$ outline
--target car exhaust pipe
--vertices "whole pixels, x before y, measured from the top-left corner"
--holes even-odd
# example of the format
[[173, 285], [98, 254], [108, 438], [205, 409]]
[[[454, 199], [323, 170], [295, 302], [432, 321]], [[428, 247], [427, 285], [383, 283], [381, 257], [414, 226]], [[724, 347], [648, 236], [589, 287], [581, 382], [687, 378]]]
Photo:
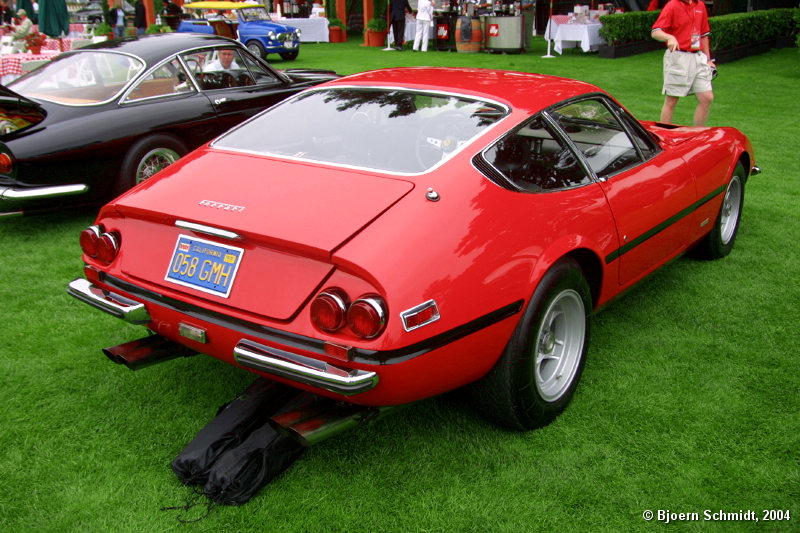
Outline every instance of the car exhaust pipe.
[[123, 364], [132, 370], [136, 370], [151, 365], [180, 357], [188, 357], [198, 354], [194, 350], [155, 334], [144, 338], [101, 350], [109, 359], [118, 364]]
[[363, 424], [369, 423], [382, 417], [394, 407], [368, 407], [343, 403], [307, 393], [299, 395], [296, 400], [288, 404], [275, 415], [270, 420], [288, 432], [304, 446], [310, 446]]

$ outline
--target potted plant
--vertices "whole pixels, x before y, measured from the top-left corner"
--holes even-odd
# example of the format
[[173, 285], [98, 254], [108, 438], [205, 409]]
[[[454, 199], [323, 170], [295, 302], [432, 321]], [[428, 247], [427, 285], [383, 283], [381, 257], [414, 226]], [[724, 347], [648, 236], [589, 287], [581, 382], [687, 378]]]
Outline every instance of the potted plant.
[[113, 37], [112, 29], [110, 25], [105, 22], [101, 22], [94, 28], [93, 33], [93, 42], [101, 42]]
[[33, 54], [38, 54], [41, 52], [41, 48], [44, 44], [47, 36], [35, 31], [25, 36], [26, 50]]
[[148, 26], [145, 32], [147, 34], [169, 33], [173, 32], [172, 28], [166, 24], [153, 24]]
[[365, 44], [368, 46], [372, 46], [383, 47], [386, 42], [386, 38], [388, 34], [388, 24], [385, 18], [373, 18], [368, 21], [364, 31], [365, 39]]
[[346, 28], [343, 22], [338, 18], [329, 18], [329, 41], [332, 43], [343, 42], [347, 40]]

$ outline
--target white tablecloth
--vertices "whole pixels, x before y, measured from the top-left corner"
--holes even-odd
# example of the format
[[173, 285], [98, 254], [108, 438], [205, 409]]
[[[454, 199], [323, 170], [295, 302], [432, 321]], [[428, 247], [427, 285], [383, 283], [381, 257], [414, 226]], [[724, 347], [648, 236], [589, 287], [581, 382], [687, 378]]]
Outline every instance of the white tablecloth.
[[[404, 42], [408, 42], [413, 43], [416, 35], [416, 20], [415, 16], [407, 13], [405, 19]], [[389, 32], [387, 36], [388, 45], [391, 46], [394, 42], [394, 36], [390, 24], [389, 28]], [[435, 31], [431, 30], [430, 35], [431, 39], [435, 37]]]
[[282, 18], [277, 21], [278, 23], [297, 28], [301, 30], [301, 42], [329, 42], [329, 23], [328, 18], [320, 17], [314, 18]]
[[602, 27], [602, 23], [596, 22], [588, 23], [584, 24], [580, 23], [567, 23], [567, 16], [553, 16], [549, 22], [544, 34], [545, 39], [549, 40], [554, 42], [554, 50], [561, 55], [563, 48], [571, 48], [580, 46], [583, 51], [587, 52], [598, 49], [601, 44], [605, 44], [605, 40], [599, 35], [599, 31]]

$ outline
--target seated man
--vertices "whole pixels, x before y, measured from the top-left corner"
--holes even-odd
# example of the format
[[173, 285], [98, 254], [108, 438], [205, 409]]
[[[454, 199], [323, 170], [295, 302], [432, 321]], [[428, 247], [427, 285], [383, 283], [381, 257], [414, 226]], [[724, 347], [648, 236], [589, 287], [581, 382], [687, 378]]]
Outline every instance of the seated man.
[[21, 22], [16, 26], [14, 27], [14, 31], [12, 35], [13, 40], [24, 40], [26, 36], [32, 33], [33, 28], [33, 24], [31, 20], [27, 17], [27, 12], [23, 9], [19, 9], [17, 12], [17, 16]]
[[238, 70], [242, 67], [239, 67], [235, 60], [235, 51], [231, 49], [223, 49], [218, 51], [217, 58], [204, 65], [203, 70], [204, 72], [208, 72], [228, 70]]

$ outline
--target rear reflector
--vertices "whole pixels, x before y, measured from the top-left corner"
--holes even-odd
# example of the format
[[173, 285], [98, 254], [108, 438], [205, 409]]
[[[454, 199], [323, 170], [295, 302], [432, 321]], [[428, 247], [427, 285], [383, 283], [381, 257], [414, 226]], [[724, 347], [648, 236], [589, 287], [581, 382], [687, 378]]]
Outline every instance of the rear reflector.
[[426, 302], [401, 313], [404, 329], [408, 332], [433, 322], [440, 318], [438, 307], [434, 299]]

